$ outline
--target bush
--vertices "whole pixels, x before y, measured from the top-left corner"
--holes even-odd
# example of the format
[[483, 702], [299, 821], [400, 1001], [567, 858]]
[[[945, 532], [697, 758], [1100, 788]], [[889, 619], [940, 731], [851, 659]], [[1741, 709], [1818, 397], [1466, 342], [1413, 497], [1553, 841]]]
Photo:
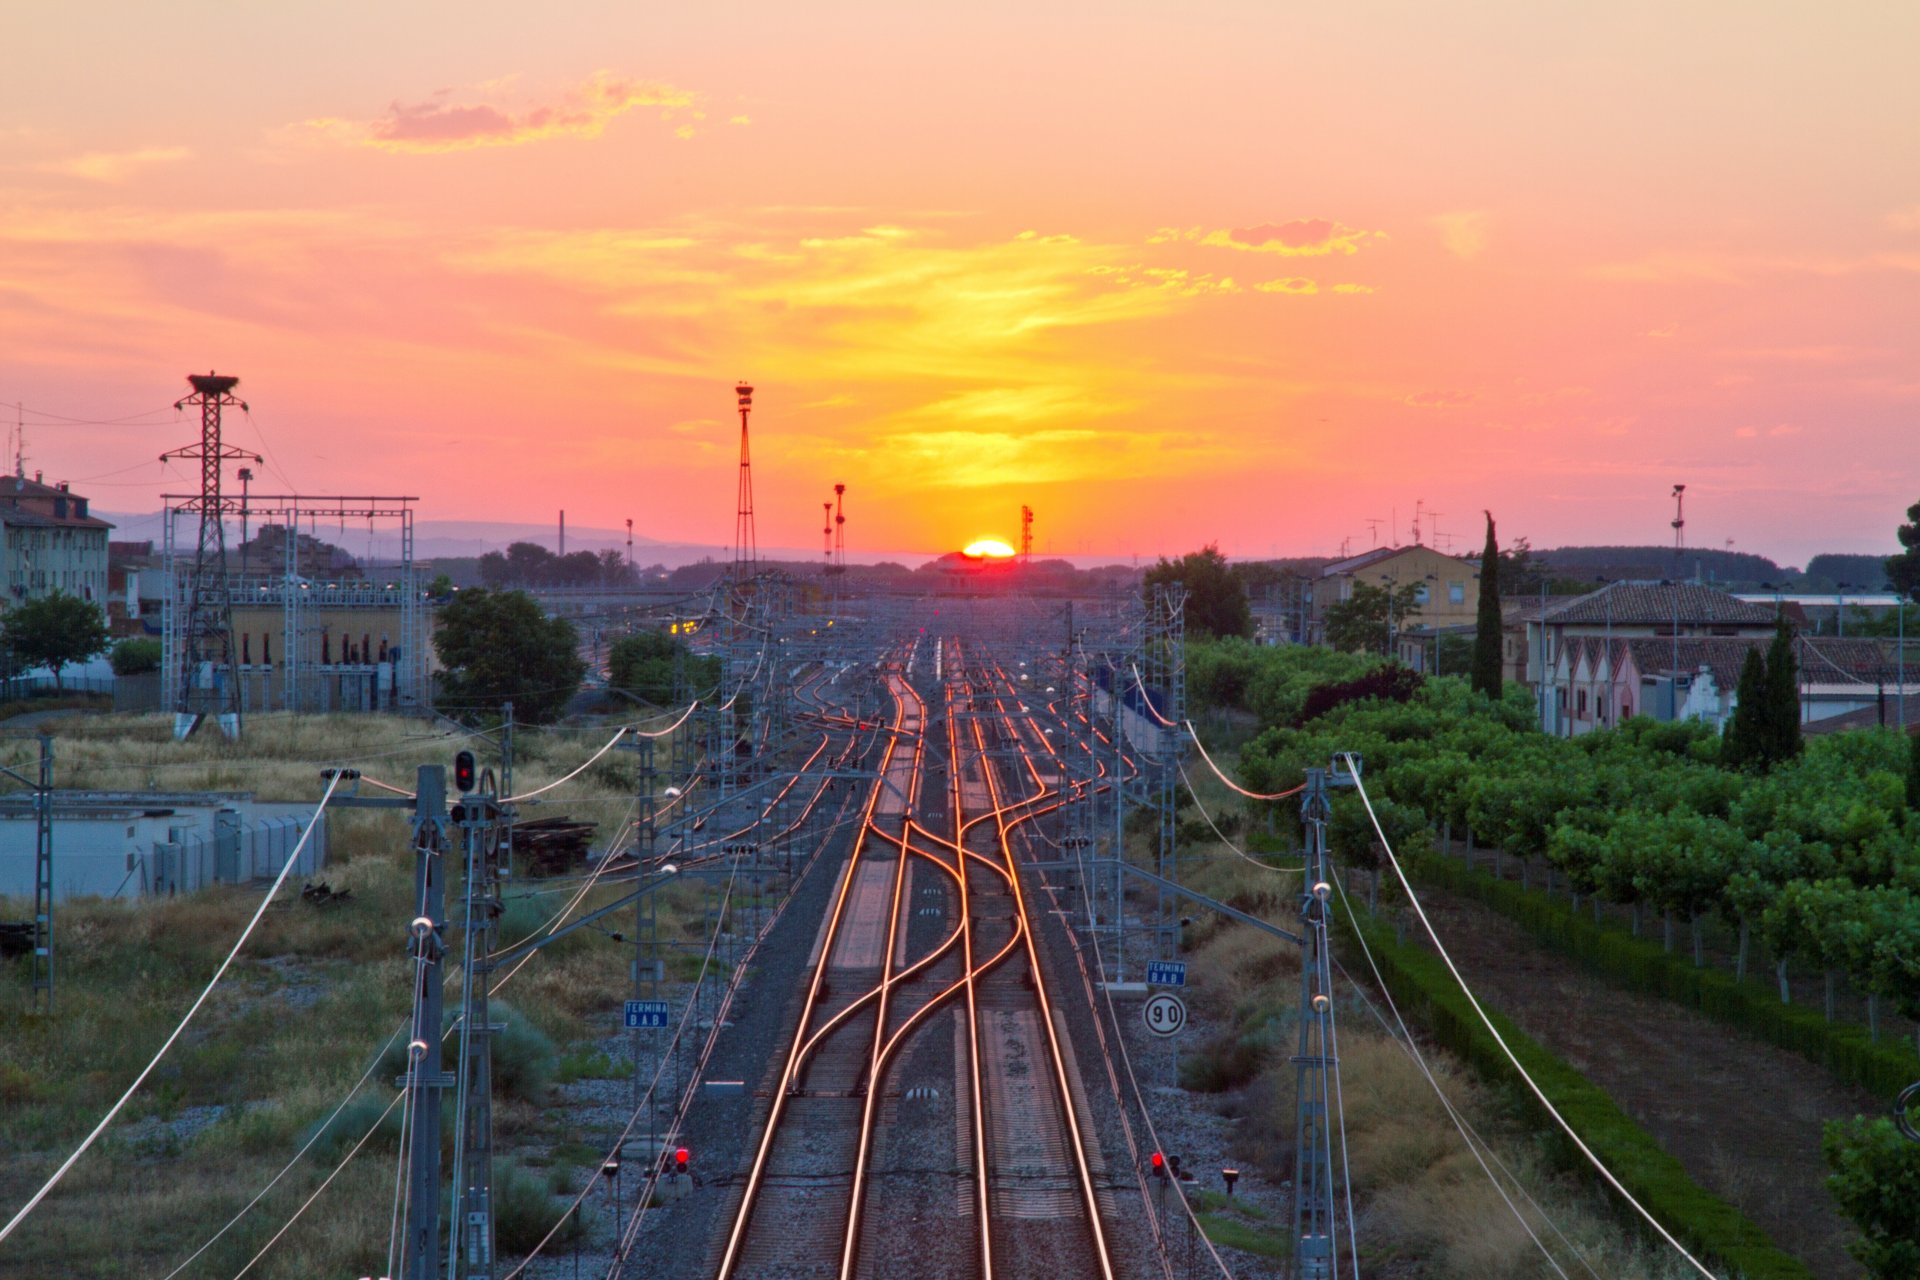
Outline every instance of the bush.
[[492, 1020], [504, 1024], [504, 1030], [495, 1035], [492, 1058], [493, 1079], [496, 1087], [510, 1094], [535, 1103], [543, 1102], [558, 1066], [558, 1054], [551, 1038], [509, 1005], [495, 1002], [490, 1007]]
[[121, 641], [112, 648], [109, 658], [113, 673], [118, 676], [130, 676], [159, 670], [164, 650], [161, 641], [147, 638], [129, 638]]
[[394, 1100], [394, 1092], [389, 1088], [377, 1088], [356, 1097], [329, 1120], [324, 1116], [310, 1125], [302, 1136], [302, 1145], [319, 1134], [310, 1152], [311, 1158], [320, 1165], [336, 1165], [378, 1123], [378, 1129], [369, 1144], [396, 1148], [401, 1140], [401, 1115], [404, 1104], [389, 1106]]
[[[496, 1250], [501, 1255], [524, 1255], [539, 1244], [570, 1204], [571, 1199], [561, 1199], [550, 1192], [547, 1181], [516, 1164], [498, 1163], [494, 1169], [492, 1202], [495, 1216]], [[577, 1211], [568, 1216], [551, 1243], [570, 1243], [584, 1232], [582, 1214]]]
[[1829, 1121], [1824, 1129], [1822, 1152], [1832, 1172], [1827, 1183], [1840, 1210], [1864, 1232], [1861, 1239], [1849, 1244], [1849, 1251], [1865, 1265], [1876, 1280], [1906, 1280], [1920, 1274], [1920, 1146], [1900, 1134], [1891, 1119], [1855, 1117], [1849, 1121]]
[[1222, 1093], [1244, 1086], [1259, 1075], [1266, 1058], [1263, 1047], [1253, 1039], [1228, 1032], [1211, 1037], [1198, 1052], [1181, 1057], [1179, 1065], [1179, 1080], [1181, 1087], [1190, 1091], [1206, 1093]]

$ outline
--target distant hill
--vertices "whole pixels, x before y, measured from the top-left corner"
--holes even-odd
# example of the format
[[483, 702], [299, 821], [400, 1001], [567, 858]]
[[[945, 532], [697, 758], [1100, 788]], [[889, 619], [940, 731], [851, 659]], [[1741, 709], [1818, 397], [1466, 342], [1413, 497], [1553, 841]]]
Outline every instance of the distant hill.
[[1844, 584], [1853, 589], [1877, 590], [1886, 582], [1885, 557], [1853, 554], [1821, 554], [1812, 558], [1807, 565], [1804, 576], [1806, 585], [1817, 590], [1837, 590]]
[[1646, 579], [1698, 578], [1702, 581], [1733, 586], [1757, 585], [1763, 582], [1777, 583], [1796, 576], [1795, 571], [1757, 554], [1692, 547], [1681, 553], [1677, 563], [1674, 548], [1659, 546], [1585, 546], [1537, 550], [1533, 553], [1558, 575], [1577, 578]]

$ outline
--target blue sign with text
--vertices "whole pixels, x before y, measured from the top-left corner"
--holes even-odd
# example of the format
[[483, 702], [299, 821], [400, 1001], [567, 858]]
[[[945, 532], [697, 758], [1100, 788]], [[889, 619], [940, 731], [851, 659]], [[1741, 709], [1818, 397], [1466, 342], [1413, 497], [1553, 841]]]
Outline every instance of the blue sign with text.
[[1153, 985], [1184, 987], [1186, 980], [1186, 963], [1177, 961], [1148, 961], [1146, 968], [1146, 980], [1148, 984]]
[[633, 1029], [665, 1028], [669, 1023], [669, 1005], [667, 1001], [630, 1000], [625, 1002], [625, 1028]]

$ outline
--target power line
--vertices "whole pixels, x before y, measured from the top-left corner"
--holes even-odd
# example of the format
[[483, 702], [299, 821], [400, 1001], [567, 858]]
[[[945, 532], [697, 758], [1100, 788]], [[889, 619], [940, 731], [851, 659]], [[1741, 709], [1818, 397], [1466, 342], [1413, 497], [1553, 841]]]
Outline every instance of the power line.
[[331, 779], [305, 830], [237, 940], [186, 1014], [136, 1078], [79, 1146], [0, 1231], [0, 1242], [4, 1242], [51, 1191], [105, 1130], [185, 1030], [222, 978], [264, 915], [279, 889], [295, 866], [340, 781], [340, 774], [335, 774]]
[[1351, 753], [1346, 758], [1357, 791], [1398, 879], [1436, 950], [1477, 1015], [1535, 1097], [1598, 1172], [1666, 1242], [1702, 1275], [1714, 1280], [1713, 1273], [1688, 1251], [1625, 1187], [1570, 1125], [1521, 1063], [1469, 987], [1438, 936], [1417, 897], [1378, 818], [1360, 775], [1360, 761]]

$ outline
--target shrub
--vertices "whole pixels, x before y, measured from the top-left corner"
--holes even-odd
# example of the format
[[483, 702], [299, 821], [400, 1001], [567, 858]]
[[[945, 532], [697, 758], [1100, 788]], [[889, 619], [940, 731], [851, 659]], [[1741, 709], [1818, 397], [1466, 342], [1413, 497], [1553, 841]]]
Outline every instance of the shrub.
[[162, 643], [158, 640], [143, 638], [130, 638], [121, 641], [111, 649], [109, 659], [114, 675], [123, 676], [141, 674], [159, 670], [162, 660]]
[[1305, 724], [1347, 703], [1367, 699], [1404, 703], [1410, 700], [1423, 684], [1423, 678], [1409, 668], [1390, 663], [1370, 671], [1356, 679], [1317, 685], [1306, 696], [1297, 720], [1297, 724]]
[[1900, 1135], [1891, 1119], [1855, 1117], [1849, 1121], [1830, 1121], [1825, 1127], [1821, 1149], [1832, 1172], [1827, 1183], [1842, 1212], [1862, 1230], [1863, 1236], [1848, 1248], [1878, 1280], [1905, 1279], [1920, 1274], [1920, 1146]]
[[[525, 1255], [541, 1242], [571, 1202], [552, 1195], [547, 1180], [515, 1164], [500, 1163], [494, 1167], [493, 1194], [497, 1251], [503, 1255]], [[568, 1216], [551, 1243], [569, 1243], [582, 1234], [584, 1227], [581, 1213], [576, 1211]]]
[[494, 1037], [492, 1066], [494, 1085], [510, 1094], [535, 1103], [542, 1102], [557, 1070], [558, 1056], [553, 1040], [511, 1006], [496, 1002], [490, 1006], [493, 1020], [504, 1024], [504, 1029]]
[[1253, 1039], [1228, 1032], [1211, 1037], [1199, 1051], [1180, 1058], [1179, 1079], [1181, 1087], [1190, 1091], [1206, 1093], [1221, 1093], [1244, 1086], [1258, 1076], [1266, 1058], [1263, 1048]]
[[310, 1125], [302, 1136], [302, 1144], [319, 1134], [309, 1154], [314, 1161], [324, 1165], [335, 1165], [378, 1123], [378, 1129], [369, 1143], [396, 1148], [401, 1140], [401, 1105], [388, 1106], [395, 1099], [392, 1089], [377, 1088], [355, 1098], [329, 1120], [325, 1115]]

